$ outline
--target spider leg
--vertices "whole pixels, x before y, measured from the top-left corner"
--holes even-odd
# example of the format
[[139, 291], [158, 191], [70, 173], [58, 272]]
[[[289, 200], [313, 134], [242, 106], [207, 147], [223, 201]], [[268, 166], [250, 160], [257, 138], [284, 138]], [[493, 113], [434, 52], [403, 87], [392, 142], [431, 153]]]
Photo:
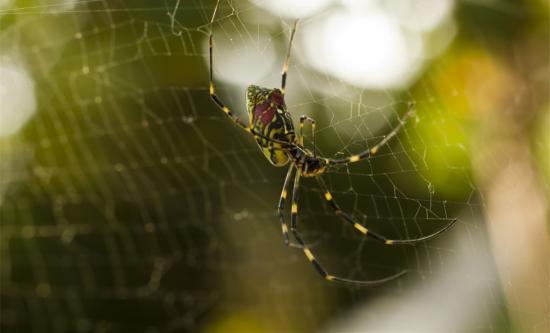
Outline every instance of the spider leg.
[[304, 144], [304, 138], [303, 131], [304, 123], [307, 119], [311, 124], [312, 133], [313, 149], [313, 154], [315, 158], [316, 156], [316, 152], [315, 133], [315, 129], [316, 123], [314, 119], [304, 115], [303, 114], [300, 118], [300, 126], [299, 139], [299, 143], [302, 147]]
[[278, 212], [281, 224], [282, 232], [285, 245], [293, 247], [301, 248], [301, 245], [291, 243], [289, 239], [287, 223], [285, 222], [284, 209], [284, 203], [287, 197], [288, 193], [288, 189], [293, 172], [295, 168], [294, 162], [292, 163], [288, 170], [284, 183], [282, 191], [277, 208], [278, 208]]
[[396, 136], [403, 127], [407, 121], [414, 113], [414, 109], [411, 107], [404, 116], [404, 117], [399, 120], [399, 124], [387, 135], [379, 142], [373, 147], [362, 152], [358, 154], [352, 155], [346, 158], [338, 159], [326, 158], [325, 161], [329, 164], [337, 165], [338, 164], [345, 164], [357, 162], [370, 157], [376, 154], [380, 148], [386, 144], [395, 136]]
[[400, 277], [407, 273], [407, 271], [403, 271], [385, 278], [377, 280], [357, 280], [342, 278], [329, 274], [316, 257], [312, 251], [305, 243], [300, 233], [296, 227], [297, 223], [298, 203], [298, 193], [300, 177], [304, 167], [300, 164], [297, 168], [297, 172], [294, 181], [294, 186], [292, 195], [291, 218], [291, 230], [294, 236], [300, 245], [304, 254], [315, 269], [323, 278], [329, 281], [337, 282], [359, 286], [368, 286], [375, 285], [391, 281]]
[[297, 24], [299, 20], [297, 19], [294, 23], [292, 28], [291, 35], [288, 48], [287, 53], [284, 64], [283, 63], [282, 78], [281, 91], [284, 95], [286, 84], [286, 79], [289, 65], [291, 50], [295, 33], [296, 32]]
[[334, 199], [327, 187], [324, 181], [320, 176], [316, 176], [316, 180], [317, 180], [321, 189], [324, 193], [324, 197], [330, 207], [334, 210], [335, 214], [351, 225], [357, 230], [368, 237], [373, 239], [386, 245], [407, 244], [413, 244], [419, 242], [428, 240], [435, 237], [449, 229], [458, 220], [454, 219], [443, 228], [429, 235], [417, 238], [409, 239], [401, 239], [397, 240], [393, 239], [389, 239], [368, 229], [354, 220], [350, 215], [342, 211]]
[[224, 104], [215, 93], [215, 87], [213, 75], [213, 37], [211, 32], [209, 38], [209, 66], [210, 64], [209, 73], [209, 89], [210, 97], [219, 108], [235, 123], [240, 127], [249, 133], [251, 129], [236, 116], [232, 112], [228, 107], [224, 105]]
[[295, 146], [293, 143], [275, 139], [266, 136], [256, 131], [252, 128], [248, 126], [237, 117], [232, 112], [221, 100], [215, 93], [215, 85], [213, 75], [213, 38], [211, 33], [209, 36], [209, 62], [210, 66], [209, 73], [209, 89], [210, 97], [219, 108], [236, 124], [244, 130], [252, 134], [256, 137], [259, 137], [268, 141], [280, 144], [284, 147], [281, 148], [284, 149]]

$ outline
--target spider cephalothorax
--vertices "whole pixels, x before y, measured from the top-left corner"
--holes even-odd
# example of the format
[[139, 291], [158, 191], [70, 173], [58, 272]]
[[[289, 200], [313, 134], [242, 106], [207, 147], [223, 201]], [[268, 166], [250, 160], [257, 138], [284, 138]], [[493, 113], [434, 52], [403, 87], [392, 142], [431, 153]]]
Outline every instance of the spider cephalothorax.
[[321, 174], [326, 171], [327, 160], [326, 162], [325, 159], [317, 158], [314, 153], [313, 153], [308, 150], [306, 150], [304, 158], [303, 168], [302, 175], [305, 177], [313, 177]]
[[[342, 211], [330, 192], [321, 176], [332, 165], [345, 165], [369, 158], [377, 153], [381, 147], [387, 144], [402, 128], [413, 112], [411, 108], [399, 122], [397, 126], [376, 145], [358, 154], [339, 159], [320, 157], [316, 155], [315, 132], [315, 122], [312, 118], [305, 116], [300, 117], [299, 132], [295, 133], [291, 116], [286, 107], [284, 97], [291, 46], [296, 29], [297, 20], [292, 30], [287, 54], [283, 67], [281, 89], [275, 89], [264, 88], [253, 85], [249, 86], [246, 93], [249, 121], [248, 126], [234, 115], [230, 109], [224, 105], [216, 94], [213, 76], [213, 52], [212, 33], [209, 38], [210, 84], [209, 89], [212, 100], [232, 121], [253, 136], [266, 158], [275, 166], [284, 166], [290, 162], [290, 166], [286, 175], [278, 206], [282, 232], [286, 244], [290, 246], [289, 235], [289, 228], [298, 244], [292, 244], [300, 248], [314, 267], [326, 280], [361, 285], [368, 285], [385, 282], [392, 280], [404, 274], [404, 271], [382, 279], [371, 281], [353, 280], [339, 277], [329, 274], [307, 245], [297, 227], [298, 205], [298, 191], [301, 177], [314, 177], [318, 183], [325, 201], [338, 217], [362, 234], [371, 239], [387, 245], [402, 244], [410, 244], [427, 240], [440, 234], [452, 226], [457, 220], [452, 220], [444, 227], [435, 233], [417, 238], [396, 240], [388, 238], [370, 230], [358, 222], [350, 215]], [[312, 139], [313, 147], [312, 151], [304, 147], [303, 136], [303, 129], [305, 121], [310, 121], [312, 128]], [[290, 229], [285, 220], [284, 206], [292, 178], [293, 182], [290, 221]]]

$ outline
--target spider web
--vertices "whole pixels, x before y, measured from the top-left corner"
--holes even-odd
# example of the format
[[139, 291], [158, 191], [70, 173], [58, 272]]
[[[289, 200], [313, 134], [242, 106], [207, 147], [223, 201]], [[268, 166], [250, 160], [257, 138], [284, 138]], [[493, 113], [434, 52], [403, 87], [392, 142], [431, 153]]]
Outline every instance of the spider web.
[[[370, 148], [396, 127], [409, 108], [416, 110], [398, 135], [369, 160], [333, 169], [323, 176], [338, 203], [360, 223], [393, 239], [427, 236], [458, 217], [457, 225], [437, 239], [414, 246], [388, 247], [367, 240], [339, 220], [325, 204], [314, 179], [301, 178], [299, 226], [316, 254], [333, 275], [357, 279], [378, 279], [406, 269], [409, 276], [378, 288], [363, 289], [331, 284], [318, 277], [300, 250], [284, 247], [275, 208], [286, 170], [271, 167], [250, 137], [229, 121], [208, 98], [207, 35], [214, 30], [217, 92], [241, 119], [245, 119], [244, 88], [250, 83], [274, 88], [280, 84], [280, 70], [288, 42], [291, 20], [244, 1], [222, 3], [211, 25], [214, 1], [91, 1], [9, 2], [0, 12], [3, 60], [23, 66], [33, 81], [37, 112], [18, 134], [2, 140], [1, 221], [1, 328], [7, 331], [121, 331], [308, 331], [322, 329], [359, 305], [377, 299], [401, 299], [420, 292], [449, 271], [479, 282], [483, 291], [474, 331], [503, 331], [508, 320], [484, 234], [482, 215], [484, 204], [471, 167], [469, 128], [464, 115], [448, 106], [448, 93], [462, 94], [461, 87], [450, 78], [448, 59], [427, 61], [404, 89], [360, 89], [309, 63], [302, 32], [331, 13], [333, 6], [309, 15], [300, 25], [288, 75], [287, 105], [296, 123], [302, 113], [317, 119], [317, 151], [322, 156], [343, 157]], [[488, 265], [489, 274], [478, 276], [456, 271], [457, 261], [465, 253]], [[490, 14], [511, 15], [504, 5], [479, 6]], [[471, 31], [483, 47], [489, 32]], [[311, 136], [306, 126], [306, 145], [312, 147]], [[258, 59], [244, 67], [242, 59]], [[369, 312], [377, 320], [379, 312]]]

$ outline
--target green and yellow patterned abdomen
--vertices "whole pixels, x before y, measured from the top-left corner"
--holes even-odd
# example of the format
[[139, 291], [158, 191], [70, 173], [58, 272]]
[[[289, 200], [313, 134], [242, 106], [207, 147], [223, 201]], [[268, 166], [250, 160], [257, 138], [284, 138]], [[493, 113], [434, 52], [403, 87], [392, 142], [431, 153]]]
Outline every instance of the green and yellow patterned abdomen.
[[[294, 128], [290, 114], [286, 111], [286, 107], [282, 93], [279, 89], [268, 89], [252, 85], [247, 88], [247, 108], [249, 116], [250, 126], [256, 133], [259, 133], [268, 138], [291, 143], [294, 142], [295, 136]], [[290, 158], [285, 148], [282, 144], [273, 142], [261, 137], [256, 136], [256, 140], [260, 148], [268, 160], [275, 166], [283, 166], [287, 164]]]

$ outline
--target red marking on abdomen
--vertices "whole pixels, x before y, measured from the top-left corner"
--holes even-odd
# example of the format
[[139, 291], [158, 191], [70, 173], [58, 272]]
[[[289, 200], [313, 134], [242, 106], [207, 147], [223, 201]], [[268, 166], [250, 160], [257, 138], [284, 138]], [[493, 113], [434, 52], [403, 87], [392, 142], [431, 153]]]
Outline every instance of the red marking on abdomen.
[[271, 106], [270, 103], [262, 103], [264, 104], [256, 105], [255, 108], [254, 114], [256, 119], [260, 119], [263, 124], [264, 125], [265, 125], [269, 124], [272, 120], [276, 113], [276, 108]]

